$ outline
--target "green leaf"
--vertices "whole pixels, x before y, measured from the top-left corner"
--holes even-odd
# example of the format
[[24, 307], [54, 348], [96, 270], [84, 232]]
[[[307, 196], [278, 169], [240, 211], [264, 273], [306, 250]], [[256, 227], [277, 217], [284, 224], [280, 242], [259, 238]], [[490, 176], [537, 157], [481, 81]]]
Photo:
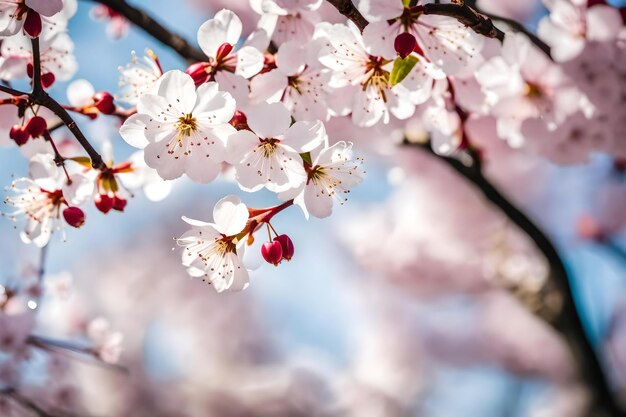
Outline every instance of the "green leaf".
[[304, 162], [305, 162], [310, 165], [312, 165], [312, 160], [310, 152], [305, 152], [307, 153], [301, 153], [300, 155]]
[[90, 157], [80, 156], [78, 157], [66, 158], [68, 159], [78, 163], [88, 168], [92, 168], [92, 163]]
[[394, 62], [393, 68], [390, 75], [389, 81], [391, 86], [393, 86], [403, 81], [417, 63], [419, 59], [413, 55], [409, 55], [408, 57], [404, 58], [398, 57]]
[[406, 7], [410, 7], [411, 0], [403, 0], [403, 5]]

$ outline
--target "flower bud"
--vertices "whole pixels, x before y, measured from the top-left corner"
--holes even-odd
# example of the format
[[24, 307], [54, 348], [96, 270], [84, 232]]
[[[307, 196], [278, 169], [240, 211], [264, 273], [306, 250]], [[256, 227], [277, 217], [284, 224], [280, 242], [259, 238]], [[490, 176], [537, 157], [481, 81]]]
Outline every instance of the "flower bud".
[[281, 243], [277, 241], [263, 243], [261, 250], [261, 253], [263, 257], [267, 262], [275, 265], [276, 266], [281, 262], [283, 255]]
[[216, 61], [219, 62], [221, 61], [229, 55], [233, 48], [233, 47], [234, 46], [229, 43], [223, 43], [218, 49], [216, 55]]
[[274, 238], [274, 241], [280, 243], [282, 250], [282, 257], [287, 261], [291, 260], [294, 254], [294, 246], [292, 241], [288, 235], [283, 234]]
[[24, 30], [30, 37], [34, 38], [38, 37], [41, 33], [42, 29], [42, 21], [41, 17], [38, 13], [31, 9], [28, 12], [25, 19], [23, 27]]
[[110, 115], [115, 113], [116, 107], [114, 103], [114, 99], [112, 95], [105, 91], [101, 91], [94, 94], [93, 98], [95, 107], [103, 114]]
[[240, 111], [236, 110], [232, 118], [229, 123], [238, 130], [249, 130], [249, 128], [246, 115]]
[[117, 211], [123, 212], [127, 204], [127, 200], [116, 196], [113, 199], [113, 204], [112, 208]]
[[63, 216], [66, 222], [71, 226], [76, 228], [80, 228], [85, 222], [85, 215], [83, 211], [77, 207], [69, 207], [63, 210]]
[[113, 207], [114, 203], [114, 198], [110, 196], [107, 194], [98, 194], [94, 199], [95, 205], [98, 210], [105, 214], [109, 212]]
[[30, 118], [26, 125], [26, 129], [32, 138], [36, 138], [42, 136], [47, 129], [47, 124], [46, 120], [42, 117], [38, 116], [33, 116], [35, 117]]
[[28, 140], [30, 136], [25, 126], [19, 125], [15, 125], [10, 129], [9, 136], [10, 138], [15, 141], [18, 146], [24, 145]]
[[401, 58], [405, 58], [411, 54], [414, 50], [417, 44], [415, 37], [411, 33], [405, 32], [397, 36], [394, 42], [394, 48]]
[[185, 73], [191, 76], [195, 83], [196, 87], [208, 81], [211, 75], [212, 67], [208, 62], [199, 62], [193, 64], [186, 69]]
[[50, 87], [55, 81], [55, 75], [52, 73], [45, 73], [41, 75], [41, 82], [43, 87], [46, 88]]

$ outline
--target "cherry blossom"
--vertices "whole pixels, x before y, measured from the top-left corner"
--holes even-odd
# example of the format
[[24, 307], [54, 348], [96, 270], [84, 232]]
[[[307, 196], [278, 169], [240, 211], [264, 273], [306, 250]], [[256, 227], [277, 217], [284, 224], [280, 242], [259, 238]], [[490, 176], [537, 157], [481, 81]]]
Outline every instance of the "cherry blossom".
[[209, 59], [209, 64], [201, 63], [191, 67], [187, 72], [191, 74], [198, 84], [207, 80], [215, 80], [221, 85], [239, 101], [245, 100], [248, 94], [248, 84], [246, 80], [260, 72], [264, 63], [263, 53], [257, 48], [257, 44], [264, 49], [268, 41], [261, 39], [265, 37], [263, 33], [252, 34], [242, 47], [235, 51], [235, 46], [241, 37], [242, 29], [242, 22], [235, 13], [227, 9], [223, 9], [210, 19], [200, 26], [197, 35], [198, 44]]
[[291, 116], [288, 110], [280, 103], [261, 103], [250, 110], [247, 115], [247, 121], [251, 130], [241, 130], [231, 135], [228, 139], [228, 153], [227, 160], [234, 165], [236, 172], [236, 178], [241, 188], [252, 193], [264, 187], [273, 192], [279, 192], [298, 187], [306, 181], [306, 174], [300, 154], [309, 152], [320, 146], [326, 139], [325, 127], [320, 121], [312, 122], [303, 121], [297, 122], [290, 126]]
[[322, 0], [250, 0], [252, 8], [262, 16], [258, 26], [266, 31], [277, 45], [281, 45], [288, 40], [303, 44], [310, 40], [314, 31], [314, 26], [319, 18], [315, 12], [322, 4]]
[[162, 69], [157, 57], [151, 50], [147, 50], [144, 56], [138, 57], [134, 51], [131, 54], [131, 62], [124, 67], [120, 66], [118, 69], [120, 73], [119, 82], [120, 89], [116, 98], [131, 105], [137, 105], [140, 97], [147, 93], [152, 93], [157, 82], [163, 74]]
[[260, 74], [251, 80], [251, 102], [256, 103], [261, 101], [274, 102], [281, 101], [293, 114], [295, 120], [321, 120], [325, 121], [329, 118], [328, 106], [326, 101], [328, 93], [326, 87], [331, 75], [330, 71], [322, 66], [317, 57], [319, 47], [314, 41], [304, 46], [300, 45], [294, 41], [288, 41], [281, 45], [276, 55], [276, 69]]
[[[42, 82], [46, 88], [56, 80], [63, 81], [69, 80], [77, 70], [77, 63], [73, 54], [74, 45], [69, 36], [64, 32], [44, 34], [40, 39], [42, 77]], [[29, 38], [18, 34], [3, 41], [0, 50], [0, 78], [10, 80], [32, 75], [33, 58]]]
[[580, 54], [588, 41], [608, 41], [615, 40], [623, 27], [622, 19], [618, 10], [607, 5], [598, 4], [588, 8], [586, 0], [544, 0], [551, 13], [540, 21], [537, 34], [550, 45], [553, 56], [559, 61], [565, 61], [573, 58]]
[[244, 290], [248, 285], [248, 272], [242, 262], [243, 246], [245, 240], [238, 236], [245, 228], [248, 218], [248, 210], [245, 204], [236, 196], [227, 196], [218, 201], [213, 210], [213, 218], [215, 223], [208, 223], [183, 217], [184, 221], [193, 227], [177, 239], [178, 245], [183, 247], [182, 261], [189, 274], [194, 277], [201, 277], [213, 286], [217, 292]]
[[[38, 36], [41, 31], [42, 23], [42, 16], [46, 17], [50, 17], [57, 14], [63, 9], [64, 5], [62, 0], [3, 0], [0, 4], [0, 37], [5, 37], [15, 35], [24, 27], [26, 31], [31, 32], [33, 37]], [[38, 33], [33, 33], [32, 28], [38, 26]]]
[[358, 158], [354, 160], [352, 156], [352, 143], [340, 142], [312, 153], [312, 163], [306, 167], [307, 177], [306, 184], [295, 191], [288, 191], [282, 195], [286, 197], [295, 194], [294, 203], [300, 206], [308, 219], [309, 215], [320, 218], [328, 217], [331, 213], [335, 201], [342, 206], [348, 199], [349, 190], [360, 183], [365, 172], [360, 167], [362, 160]]
[[11, 218], [16, 222], [20, 216], [26, 218], [26, 226], [20, 237], [26, 243], [33, 243], [40, 248], [46, 245], [54, 231], [62, 231], [67, 208], [73, 207], [83, 202], [85, 194], [84, 188], [87, 183], [80, 174], [74, 174], [71, 184], [68, 184], [64, 175], [56, 166], [53, 156], [49, 154], [39, 154], [32, 158], [29, 165], [30, 176], [26, 178], [21, 178], [14, 181], [10, 188], [14, 195], [5, 197], [5, 203], [13, 207], [15, 211], [1, 214]]
[[363, 39], [370, 53], [390, 59], [396, 56], [394, 49], [394, 40], [402, 33], [409, 33], [414, 36], [423, 55], [431, 62], [444, 69], [447, 74], [453, 75], [466, 70], [468, 66], [474, 65], [479, 57], [483, 42], [483, 38], [469, 30], [455, 19], [443, 16], [429, 15], [424, 15], [422, 4], [411, 7], [405, 6], [402, 0], [359, 0], [358, 5], [359, 9], [371, 22], [363, 32]]
[[190, 76], [180, 71], [169, 71], [162, 76], [155, 88], [157, 94], [145, 94], [139, 100], [136, 114], [128, 118], [119, 132], [127, 143], [135, 147], [144, 149], [146, 164], [157, 171], [162, 178], [170, 180], [185, 174], [195, 181], [204, 183], [209, 182], [218, 175], [224, 156], [224, 145], [226, 137], [235, 130], [228, 123], [235, 111], [235, 102], [229, 94], [220, 90], [217, 83], [209, 82], [200, 86], [196, 92], [193, 80]]
[[366, 50], [361, 36], [355, 28], [337, 24], [332, 26], [320, 26], [317, 36], [324, 37], [327, 41], [325, 50], [321, 52], [320, 61], [333, 71], [330, 86], [337, 88], [345, 87], [341, 94], [353, 101], [347, 105], [352, 110], [352, 120], [357, 126], [370, 127], [380, 122], [389, 123], [391, 113], [399, 119], [406, 119], [414, 113], [416, 103], [420, 104], [428, 99], [433, 80], [433, 72], [419, 61], [404, 80], [393, 87], [390, 83], [390, 73], [393, 63], [385, 58], [370, 55]]

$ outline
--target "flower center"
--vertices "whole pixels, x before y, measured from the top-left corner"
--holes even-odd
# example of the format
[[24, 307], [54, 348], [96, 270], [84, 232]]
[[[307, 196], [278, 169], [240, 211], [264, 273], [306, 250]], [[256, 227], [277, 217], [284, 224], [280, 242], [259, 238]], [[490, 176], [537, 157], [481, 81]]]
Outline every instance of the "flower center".
[[535, 83], [527, 82], [525, 86], [525, 95], [530, 98], [532, 99], [536, 98], [540, 98], [544, 96], [544, 92], [541, 87], [541, 86]]
[[366, 75], [369, 75], [363, 83], [363, 90], [365, 91], [370, 85], [375, 87], [384, 101], [386, 102], [386, 95], [385, 91], [389, 86], [389, 77], [390, 73], [382, 68], [385, 65], [390, 62], [389, 61], [381, 57], [370, 56], [370, 60], [366, 63]]
[[184, 138], [191, 136], [197, 129], [197, 122], [195, 118], [194, 118], [191, 113], [180, 117], [176, 126], [178, 132], [178, 140], [180, 141]]
[[260, 150], [264, 158], [269, 158], [276, 154], [277, 149], [279, 141], [279, 140], [275, 139], [271, 138], [273, 139], [262, 139], [260, 144], [258, 147]]

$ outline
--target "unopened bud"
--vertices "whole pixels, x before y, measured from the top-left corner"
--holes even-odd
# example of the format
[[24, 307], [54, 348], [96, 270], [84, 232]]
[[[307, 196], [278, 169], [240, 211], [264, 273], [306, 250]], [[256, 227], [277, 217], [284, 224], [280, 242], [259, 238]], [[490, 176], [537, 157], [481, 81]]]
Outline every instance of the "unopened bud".
[[281, 262], [283, 256], [281, 243], [277, 241], [263, 243], [261, 250], [261, 253], [263, 257], [267, 262], [272, 264], [276, 266]]
[[105, 91], [101, 91], [96, 93], [93, 97], [95, 107], [103, 114], [110, 115], [115, 113], [116, 109], [113, 96], [109, 93]]
[[18, 146], [24, 145], [28, 140], [30, 136], [28, 131], [25, 126], [19, 125], [15, 125], [10, 129], [9, 136], [10, 138], [15, 141]]
[[249, 128], [246, 115], [240, 111], [236, 110], [234, 114], [229, 123], [238, 130], [249, 130]]
[[41, 17], [38, 13], [31, 9], [30, 9], [27, 14], [24, 22], [23, 29], [30, 37], [34, 38], [38, 37], [41, 33], [42, 29], [42, 21]]
[[46, 120], [42, 117], [38, 116], [33, 116], [35, 117], [30, 118], [26, 125], [26, 128], [31, 137], [36, 138], [42, 136], [47, 129], [47, 124]]
[[50, 87], [55, 81], [55, 75], [52, 73], [45, 73], [41, 75], [41, 82], [43, 87], [46, 88]]
[[117, 211], [123, 212], [127, 204], [127, 200], [116, 196], [113, 199], [113, 204], [112, 208]]
[[185, 73], [191, 76], [195, 83], [196, 87], [208, 81], [211, 75], [212, 67], [208, 62], [199, 62], [193, 64], [186, 69]]
[[216, 55], [216, 61], [219, 62], [221, 61], [229, 55], [233, 48], [233, 47], [234, 46], [229, 43], [223, 43], [218, 49]]
[[415, 37], [411, 33], [405, 32], [397, 36], [394, 42], [394, 48], [401, 58], [405, 58], [411, 54], [414, 50], [417, 44]]
[[114, 198], [110, 196], [107, 194], [98, 194], [94, 199], [94, 201], [96, 208], [100, 211], [105, 214], [109, 212], [113, 207], [114, 203]]
[[77, 207], [69, 207], [63, 210], [63, 216], [66, 222], [71, 226], [76, 228], [80, 228], [85, 222], [85, 215], [83, 211]]
[[282, 257], [287, 261], [291, 260], [294, 254], [294, 246], [292, 241], [288, 235], [283, 234], [274, 238], [274, 241], [280, 243], [282, 250]]

